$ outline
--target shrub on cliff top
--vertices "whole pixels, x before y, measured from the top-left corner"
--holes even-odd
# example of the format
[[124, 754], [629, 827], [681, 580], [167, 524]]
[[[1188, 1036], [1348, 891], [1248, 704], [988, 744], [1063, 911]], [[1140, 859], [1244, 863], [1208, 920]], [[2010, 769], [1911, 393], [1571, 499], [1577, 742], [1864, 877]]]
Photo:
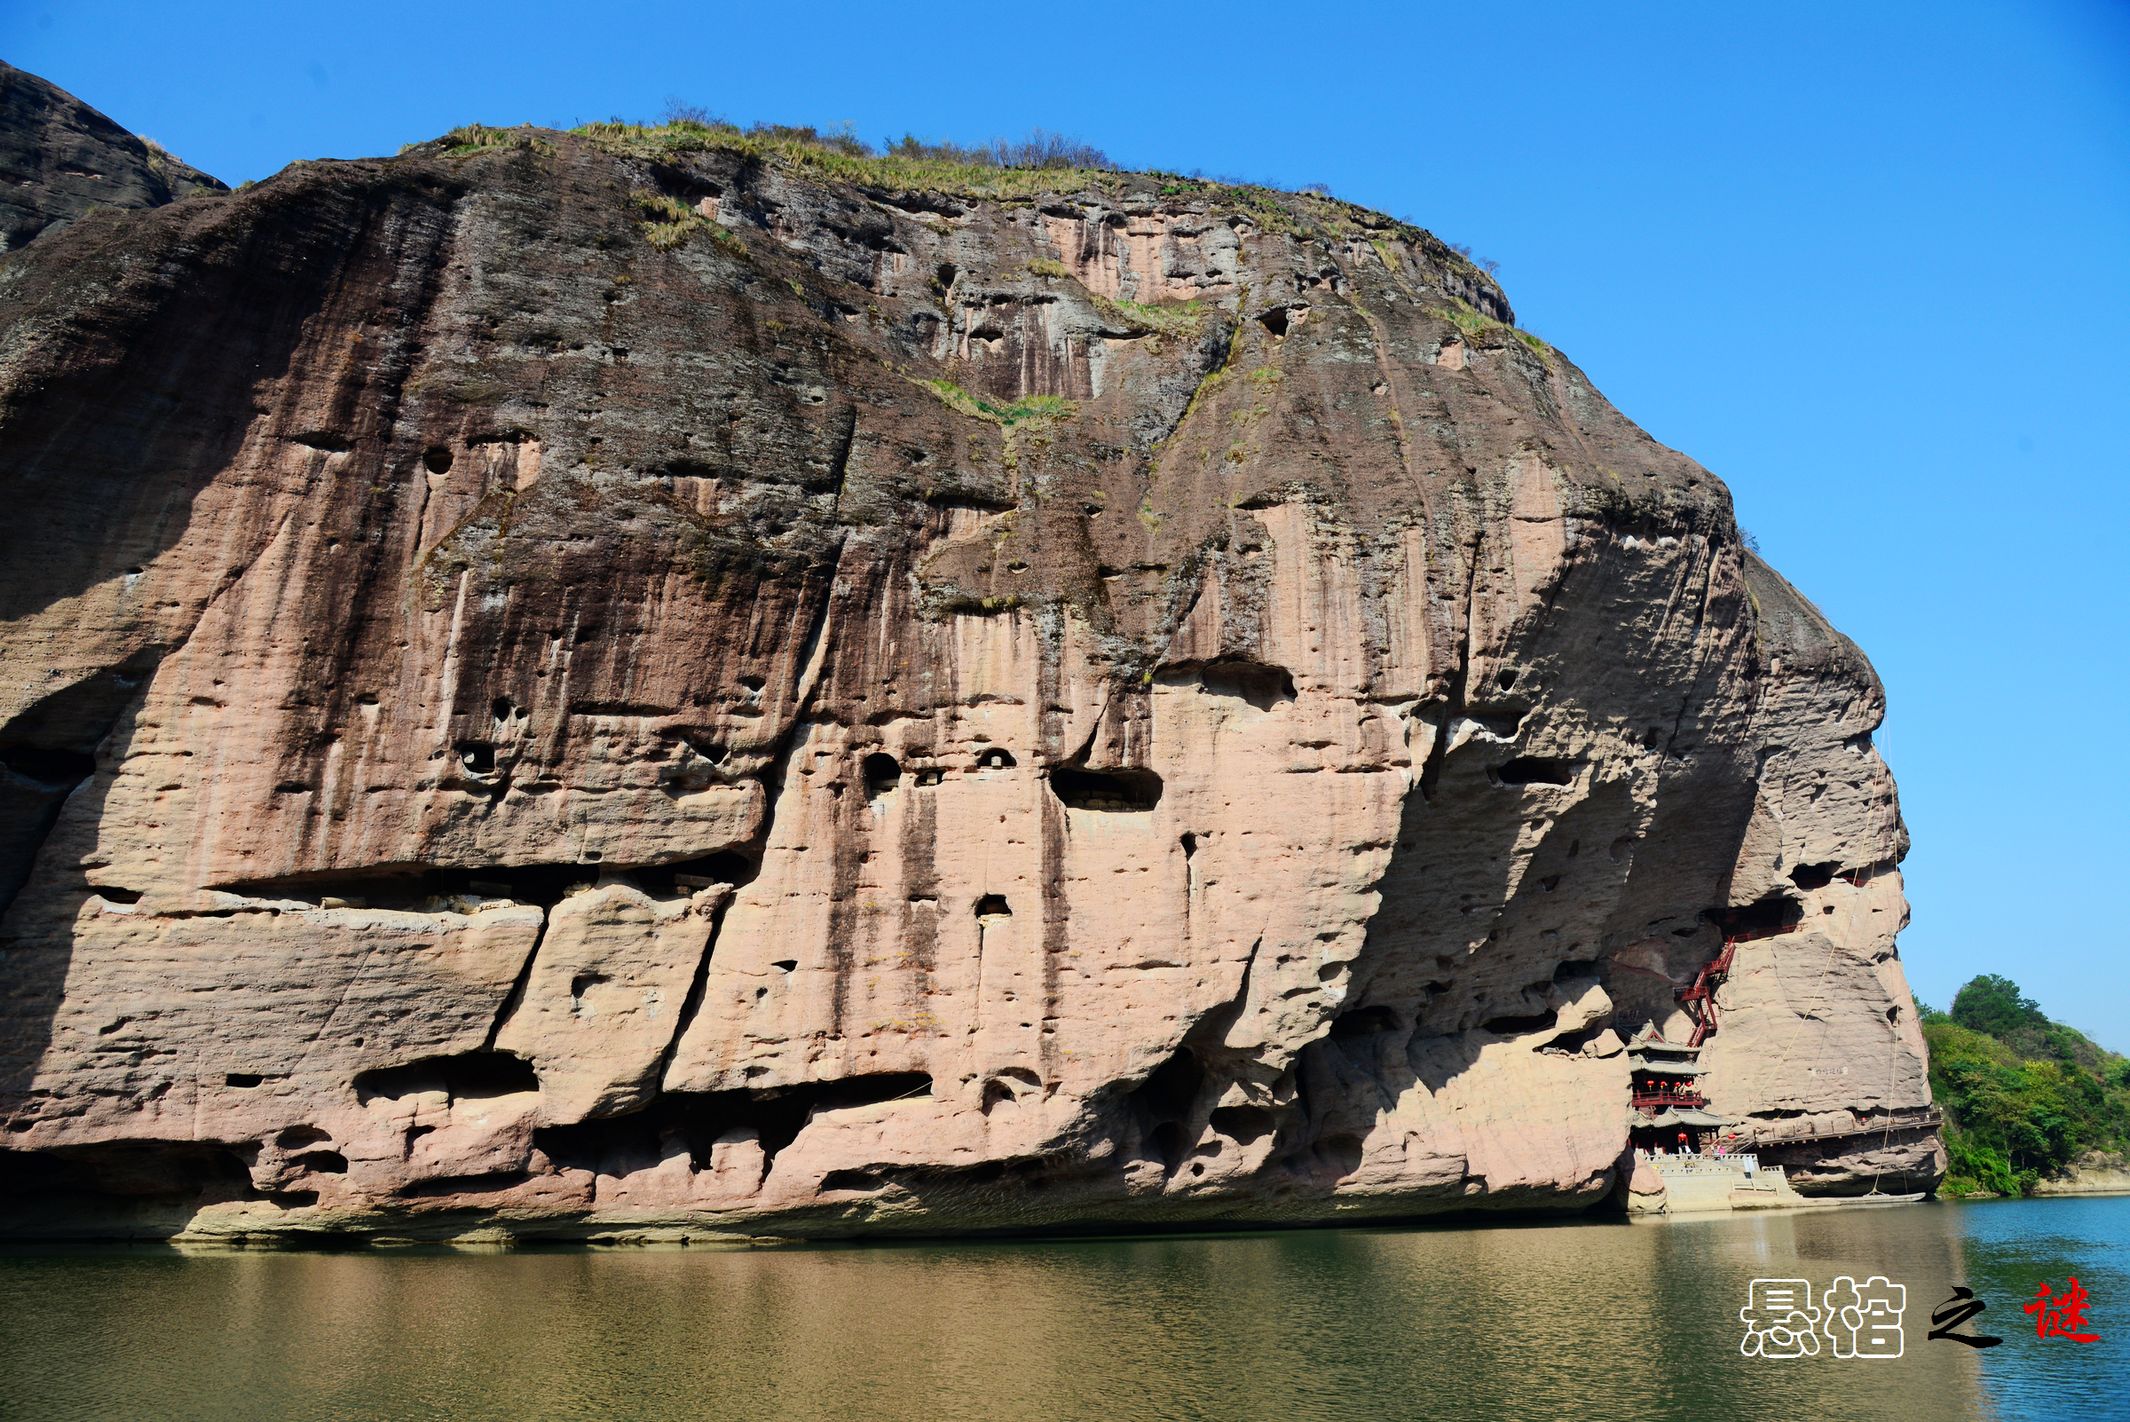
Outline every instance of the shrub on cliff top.
[[915, 161], [940, 161], [969, 166], [1047, 170], [1109, 170], [1115, 168], [1108, 155], [1096, 147], [1037, 127], [1023, 140], [998, 139], [968, 147], [948, 142], [924, 142], [909, 134], [883, 148], [884, 156]]
[[877, 151], [847, 127], [824, 131], [808, 125], [758, 124], [743, 129], [699, 107], [670, 101], [660, 122], [647, 125], [617, 119], [580, 126], [576, 132], [625, 149], [653, 155], [715, 148], [782, 160], [836, 179], [881, 187], [962, 192], [977, 196], [1022, 197], [1053, 191], [1078, 179], [1093, 187], [1115, 174], [1108, 156], [1096, 147], [1038, 128], [1022, 140], [996, 139], [972, 146], [924, 142], [909, 134]]

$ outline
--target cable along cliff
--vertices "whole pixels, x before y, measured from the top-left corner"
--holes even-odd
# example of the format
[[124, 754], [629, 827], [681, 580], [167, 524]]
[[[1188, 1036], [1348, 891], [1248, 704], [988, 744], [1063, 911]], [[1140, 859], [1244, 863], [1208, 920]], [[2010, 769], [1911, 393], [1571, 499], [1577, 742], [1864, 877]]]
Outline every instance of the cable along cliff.
[[1616, 413], [1566, 356], [1522, 330], [1494, 282], [1429, 234], [1328, 198], [1117, 172], [928, 174], [689, 130], [476, 131], [383, 160], [301, 163], [246, 191], [82, 216], [0, 257], [0, 621], [0, 1227], [17, 1234], [464, 1236], [833, 1235], [1333, 1219], [1597, 1206], [1625, 1190], [1633, 1036], [1694, 1034], [1708, 968], [1743, 921], [1700, 1057], [1707, 1100], [1808, 1194], [1927, 1187], [1943, 1170], [1914, 1008], [1896, 952], [1905, 832], [1873, 735], [1884, 697], [1866, 658], [1741, 541], [1723, 484]]

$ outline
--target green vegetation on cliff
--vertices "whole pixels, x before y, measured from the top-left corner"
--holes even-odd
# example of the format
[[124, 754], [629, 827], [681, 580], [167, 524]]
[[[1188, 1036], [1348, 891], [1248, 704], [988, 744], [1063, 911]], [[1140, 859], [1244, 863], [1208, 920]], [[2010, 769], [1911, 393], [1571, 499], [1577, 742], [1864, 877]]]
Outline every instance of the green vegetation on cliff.
[[1933, 1095], [1946, 1114], [1945, 1137], [1950, 1163], [1942, 1194], [2030, 1194], [2042, 1179], [2063, 1175], [2081, 1156], [2094, 1151], [2120, 1152], [2130, 1147], [2130, 1060], [2102, 1048], [2072, 1028], [2053, 1022], [2007, 978], [1984, 974], [1959, 989], [1950, 1014], [1922, 1007]]

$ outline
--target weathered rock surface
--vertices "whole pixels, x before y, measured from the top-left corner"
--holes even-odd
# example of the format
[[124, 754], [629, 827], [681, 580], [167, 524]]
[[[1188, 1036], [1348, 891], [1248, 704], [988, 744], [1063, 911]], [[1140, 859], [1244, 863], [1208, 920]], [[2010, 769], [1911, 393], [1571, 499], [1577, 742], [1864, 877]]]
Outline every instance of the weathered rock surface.
[[2036, 1184], [2034, 1194], [2046, 1195], [2130, 1194], [2130, 1160], [2119, 1154], [2091, 1150], [2078, 1160], [2063, 1179], [2043, 1179]]
[[159, 206], [196, 193], [226, 193], [226, 185], [118, 126], [106, 116], [44, 80], [0, 61], [0, 253], [20, 247], [46, 229], [63, 225], [98, 207], [132, 209]]
[[1676, 996], [1739, 921], [1782, 930], [1741, 946], [1708, 1055], [1717, 1109], [1775, 1135], [1807, 1190], [1936, 1178], [1921, 1041], [1896, 953], [1904, 829], [1872, 736], [1884, 697], [1864, 657], [1742, 544], [1721, 482], [1622, 419], [1562, 354], [1522, 335], [1493, 283], [1428, 235], [1332, 201], [1133, 175], [1062, 175], [1054, 192], [987, 198], [736, 148], [527, 132], [503, 144], [298, 166], [240, 195], [87, 221], [0, 261], [0, 545], [0, 896], [0, 1105], [11, 1229], [588, 1233], [657, 1229], [822, 1234], [1110, 1223], [1277, 1220], [1596, 1204], [1622, 1173], [1628, 1076], [1621, 1039], [1648, 1022], [1684, 1034]]

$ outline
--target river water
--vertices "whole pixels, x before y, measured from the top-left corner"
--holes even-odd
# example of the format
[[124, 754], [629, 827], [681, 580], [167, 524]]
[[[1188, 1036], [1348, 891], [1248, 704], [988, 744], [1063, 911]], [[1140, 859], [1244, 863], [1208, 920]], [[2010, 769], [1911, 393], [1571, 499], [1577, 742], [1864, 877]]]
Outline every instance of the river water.
[[[848, 1248], [302, 1253], [49, 1250], [0, 1255], [0, 1416], [12, 1418], [446, 1418], [1221, 1419], [1412, 1418], [2062, 1419], [2130, 1416], [2130, 1201], [2104, 1197], [1675, 1220]], [[1746, 1357], [1739, 1314], [1755, 1277], [1804, 1278], [1819, 1293], [1839, 1275], [1883, 1275], [1906, 1288], [1900, 1358]], [[2045, 1279], [2060, 1293], [2074, 1273], [2088, 1292], [2089, 1344], [2039, 1339], [2024, 1306]], [[1988, 1306], [1961, 1330], [2005, 1339], [1986, 1352], [1927, 1337], [1931, 1313], [1961, 1283]]]

